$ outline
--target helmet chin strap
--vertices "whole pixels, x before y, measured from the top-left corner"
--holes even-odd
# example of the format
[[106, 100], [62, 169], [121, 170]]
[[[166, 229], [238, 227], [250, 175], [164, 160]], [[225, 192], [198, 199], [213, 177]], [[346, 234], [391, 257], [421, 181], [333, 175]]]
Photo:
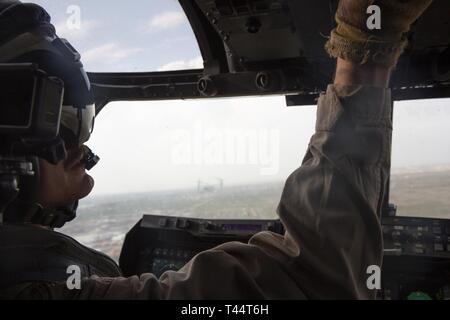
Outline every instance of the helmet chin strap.
[[46, 208], [37, 201], [36, 196], [39, 185], [40, 174], [39, 169], [39, 161], [37, 157], [29, 158], [33, 169], [33, 174], [25, 175], [25, 174], [19, 177], [20, 181], [19, 183], [20, 189], [19, 195], [8, 205], [5, 211], [4, 220], [0, 223], [13, 224], [32, 224], [52, 228], [61, 228], [68, 222], [72, 220], [76, 217], [76, 212], [78, 205], [78, 200], [65, 206], [54, 208]]
[[[63, 227], [66, 223], [75, 219], [78, 205], [78, 200], [66, 206], [57, 208], [44, 208], [40, 203], [35, 203], [29, 207], [25, 216], [24, 223], [39, 225], [44, 227], [55, 228], [59, 228]], [[98, 162], [100, 158], [91, 151], [87, 146], [83, 146], [85, 154], [83, 160], [82, 160], [87, 170], [92, 169]]]
[[[33, 169], [33, 174], [23, 175], [19, 184], [21, 191], [18, 197], [14, 199], [11, 203], [7, 204], [4, 220], [5, 223], [22, 224], [32, 224], [52, 228], [62, 228], [66, 223], [75, 219], [78, 205], [78, 201], [69, 204], [58, 208], [46, 208], [37, 201], [36, 197], [39, 186], [40, 173], [39, 170], [39, 161], [37, 157], [33, 157], [30, 164]], [[88, 171], [96, 165], [99, 159], [87, 146], [83, 146], [84, 150], [84, 157], [82, 161]], [[50, 152], [46, 149], [45, 155], [59, 155], [54, 160], [58, 160], [65, 153], [57, 152]], [[62, 147], [65, 152], [64, 143], [61, 144], [55, 144], [56, 147]], [[4, 223], [0, 219], [0, 224]]]
[[[26, 216], [25, 223], [29, 223], [52, 228], [61, 228], [66, 223], [73, 220], [76, 216], [76, 212], [78, 205], [78, 201], [75, 202], [63, 207], [57, 208], [58, 209], [45, 208], [41, 205], [37, 203], [31, 206], [29, 211]], [[91, 151], [87, 146], [83, 146], [85, 154], [83, 160], [82, 160], [87, 170], [92, 169], [98, 162], [100, 158]]]
[[33, 204], [29, 209], [25, 217], [24, 223], [31, 224], [39, 225], [44, 227], [55, 228], [60, 228], [64, 226], [68, 222], [72, 220], [76, 217], [76, 212], [78, 205], [78, 201], [76, 201], [69, 205], [55, 209], [45, 208], [41, 205], [37, 203]]

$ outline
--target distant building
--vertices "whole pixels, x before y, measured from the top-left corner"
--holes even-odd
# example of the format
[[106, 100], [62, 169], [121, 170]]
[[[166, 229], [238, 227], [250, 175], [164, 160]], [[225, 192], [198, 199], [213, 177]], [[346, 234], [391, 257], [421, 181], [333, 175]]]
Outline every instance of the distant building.
[[212, 183], [210, 182], [205, 182], [201, 180], [198, 180], [197, 185], [197, 192], [202, 193], [211, 193], [216, 192], [223, 189], [224, 185], [224, 180], [220, 178], [216, 178], [216, 181]]

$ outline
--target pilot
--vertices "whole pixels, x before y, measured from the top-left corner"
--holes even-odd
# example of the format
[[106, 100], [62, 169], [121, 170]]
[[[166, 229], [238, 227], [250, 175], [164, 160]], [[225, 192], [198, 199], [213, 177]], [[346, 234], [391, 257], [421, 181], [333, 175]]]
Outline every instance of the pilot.
[[[287, 180], [278, 208], [278, 214], [286, 229], [284, 236], [268, 232], [257, 233], [247, 244], [230, 242], [198, 254], [179, 271], [167, 271], [159, 278], [149, 274], [124, 278], [113, 261], [104, 255], [84, 247], [72, 239], [51, 230], [72, 219], [76, 201], [90, 193], [94, 181], [83, 170], [83, 144], [90, 135], [82, 134], [84, 122], [89, 124], [93, 121], [79, 116], [78, 127], [69, 121], [62, 122], [62, 139], [66, 142], [71, 135], [76, 141], [68, 144], [68, 156], [55, 166], [41, 159], [37, 191], [21, 198], [14, 212], [9, 212], [0, 229], [0, 297], [8, 299], [302, 299], [373, 299], [377, 291], [368, 284], [368, 267], [381, 265], [383, 249], [380, 216], [389, 176], [391, 137], [391, 94], [388, 86], [391, 73], [407, 44], [406, 34], [415, 20], [426, 10], [432, 0], [397, 0], [381, 1], [341, 0], [336, 15], [337, 27], [332, 31], [325, 50], [338, 61], [334, 81], [320, 97], [318, 104], [316, 131], [312, 137], [302, 164]], [[58, 50], [48, 54], [57, 39], [47, 13], [41, 7], [10, 0], [0, 5], [0, 62], [25, 61], [36, 62], [47, 72], [68, 81], [68, 114], [79, 114], [88, 109], [89, 99], [76, 104], [70, 102], [79, 89], [88, 86], [86, 77], [81, 84], [70, 83], [73, 74], [84, 74], [80, 65], [61, 71], [63, 60], [72, 65], [74, 58], [66, 57]], [[31, 219], [18, 210], [31, 204], [41, 212], [52, 211], [57, 215], [72, 212], [71, 217], [52, 224], [50, 219]], [[379, 5], [382, 15], [381, 29], [369, 30], [367, 22], [367, 7], [373, 4]], [[71, 265], [79, 265], [83, 276], [79, 288], [68, 288], [66, 268]], [[32, 44], [24, 40], [31, 36], [36, 41]], [[62, 62], [54, 65], [55, 56]]]

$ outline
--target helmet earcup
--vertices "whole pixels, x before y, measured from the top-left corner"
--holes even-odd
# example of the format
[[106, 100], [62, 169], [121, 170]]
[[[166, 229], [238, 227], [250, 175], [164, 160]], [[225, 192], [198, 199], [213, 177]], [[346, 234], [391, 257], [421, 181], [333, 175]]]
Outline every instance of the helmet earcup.
[[32, 163], [34, 174], [33, 176], [18, 176], [18, 184], [20, 191], [18, 196], [7, 208], [4, 215], [4, 222], [9, 223], [22, 223], [26, 221], [31, 209], [36, 203], [39, 186], [40, 173], [39, 168], [39, 158], [35, 157], [29, 157], [28, 160]]

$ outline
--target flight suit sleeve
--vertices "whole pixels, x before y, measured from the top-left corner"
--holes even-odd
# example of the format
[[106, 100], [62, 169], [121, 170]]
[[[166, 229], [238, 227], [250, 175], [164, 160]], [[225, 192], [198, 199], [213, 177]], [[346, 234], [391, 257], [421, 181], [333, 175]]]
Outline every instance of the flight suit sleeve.
[[278, 213], [286, 229], [284, 236], [268, 232], [257, 233], [247, 244], [230, 242], [197, 255], [178, 272], [168, 271], [158, 279], [152, 273], [128, 278], [104, 278], [92, 277], [82, 281], [80, 290], [68, 290], [65, 284], [35, 284], [29, 290], [40, 296], [57, 299], [284, 299], [370, 299], [375, 297], [375, 291], [367, 287], [367, 268], [372, 265], [382, 266], [382, 236], [380, 222], [380, 215], [389, 173], [391, 142], [391, 97], [388, 89], [374, 87], [330, 85], [319, 100], [315, 133], [312, 137], [301, 167], [288, 178], [278, 208]]

